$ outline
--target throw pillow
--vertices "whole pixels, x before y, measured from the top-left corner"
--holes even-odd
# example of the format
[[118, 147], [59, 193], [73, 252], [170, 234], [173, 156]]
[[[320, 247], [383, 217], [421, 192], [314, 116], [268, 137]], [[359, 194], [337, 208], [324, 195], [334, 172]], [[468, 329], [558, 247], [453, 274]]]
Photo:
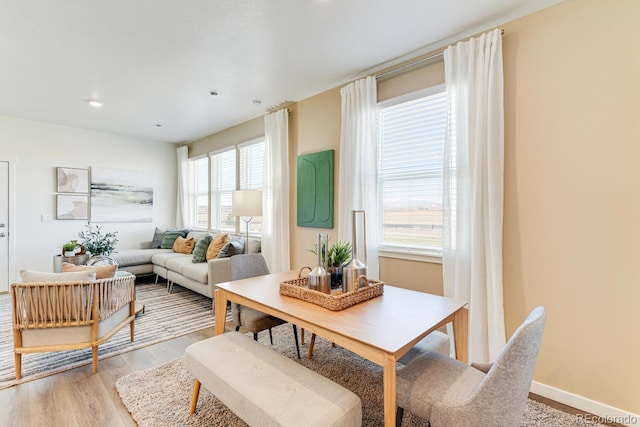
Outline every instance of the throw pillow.
[[206, 254], [209, 246], [214, 237], [208, 235], [199, 240], [195, 245], [193, 252], [193, 256], [192, 261], [194, 263], [200, 263], [206, 261]]
[[188, 230], [166, 230], [160, 247], [163, 249], [172, 249], [176, 239], [179, 237], [186, 237]]
[[102, 279], [111, 278], [115, 277], [118, 265], [99, 265], [93, 266], [75, 265], [70, 263], [62, 262], [62, 272], [89, 271], [94, 270], [96, 273], [96, 279]]
[[151, 247], [152, 249], [156, 249], [161, 248], [165, 233], [164, 230], [160, 229], [156, 227], [154, 233], [151, 243]]
[[207, 249], [206, 258], [207, 261], [217, 258], [220, 251], [226, 243], [228, 239], [228, 233], [218, 233], [212, 241]]
[[241, 241], [230, 241], [225, 244], [217, 256], [217, 258], [221, 258], [230, 257], [236, 255], [243, 254], [244, 250], [244, 239]]
[[174, 252], [179, 253], [187, 254], [191, 254], [194, 248], [195, 243], [193, 237], [187, 239], [180, 236], [176, 238], [176, 239], [172, 248]]
[[81, 282], [92, 281], [96, 279], [96, 274], [95, 270], [87, 271], [70, 272], [62, 273], [53, 273], [41, 272], [26, 270], [21, 270], [20, 273], [22, 282], [34, 283], [35, 282]]

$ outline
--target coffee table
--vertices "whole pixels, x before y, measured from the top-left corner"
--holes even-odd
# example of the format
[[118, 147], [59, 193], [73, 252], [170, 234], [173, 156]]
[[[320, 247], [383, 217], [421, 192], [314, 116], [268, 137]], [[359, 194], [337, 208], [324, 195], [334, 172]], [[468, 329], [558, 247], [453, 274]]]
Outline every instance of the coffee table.
[[317, 334], [383, 367], [385, 426], [395, 426], [396, 386], [396, 361], [414, 345], [428, 334], [449, 322], [453, 322], [456, 357], [462, 361], [467, 362], [468, 313], [464, 302], [438, 296], [385, 285], [383, 295], [342, 310], [334, 312], [308, 302], [279, 294], [279, 282], [296, 278], [298, 272], [290, 271], [217, 284], [214, 297], [215, 325], [215, 335], [224, 333], [227, 301], [232, 301], [265, 312]]

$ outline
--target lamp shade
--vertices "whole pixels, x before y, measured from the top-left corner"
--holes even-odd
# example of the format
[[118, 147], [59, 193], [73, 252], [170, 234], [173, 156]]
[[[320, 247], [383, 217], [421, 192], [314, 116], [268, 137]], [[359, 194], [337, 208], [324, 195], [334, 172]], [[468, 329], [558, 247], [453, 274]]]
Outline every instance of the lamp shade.
[[235, 216], [262, 216], [262, 191], [254, 190], [239, 190], [232, 193], [232, 214]]

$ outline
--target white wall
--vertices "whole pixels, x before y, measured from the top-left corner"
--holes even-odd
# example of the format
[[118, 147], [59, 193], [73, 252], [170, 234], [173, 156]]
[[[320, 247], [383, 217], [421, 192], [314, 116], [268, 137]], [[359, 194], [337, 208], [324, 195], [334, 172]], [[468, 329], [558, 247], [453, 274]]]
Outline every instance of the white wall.
[[[110, 223], [100, 224], [104, 231], [118, 231], [119, 242], [116, 249], [138, 248], [141, 241], [151, 241], [155, 225], [162, 228], [175, 226], [176, 186], [176, 145], [144, 139], [92, 131], [83, 129], [0, 116], [0, 160], [8, 160], [11, 164], [12, 218], [10, 226], [13, 257], [10, 261], [10, 283], [18, 280], [19, 270], [23, 268], [42, 271], [52, 271], [52, 257], [60, 252], [62, 243], [77, 238], [79, 232], [86, 229], [87, 220], [55, 220], [56, 167], [90, 168], [95, 166], [129, 170], [152, 171], [154, 188], [153, 221], [144, 223]], [[52, 220], [46, 223], [40, 219], [43, 214], [51, 215]]]

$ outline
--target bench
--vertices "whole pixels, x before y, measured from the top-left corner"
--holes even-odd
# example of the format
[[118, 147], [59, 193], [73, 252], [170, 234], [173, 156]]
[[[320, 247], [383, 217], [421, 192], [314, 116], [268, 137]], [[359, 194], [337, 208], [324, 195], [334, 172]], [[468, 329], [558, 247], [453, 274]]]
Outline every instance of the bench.
[[185, 352], [185, 364], [189, 372], [196, 378], [190, 413], [195, 413], [201, 383], [235, 414], [249, 425], [262, 426], [315, 426], [319, 427], [334, 426], [360, 426], [362, 422], [362, 408], [360, 398], [352, 392], [315, 372], [237, 332], [228, 332], [190, 345]]

